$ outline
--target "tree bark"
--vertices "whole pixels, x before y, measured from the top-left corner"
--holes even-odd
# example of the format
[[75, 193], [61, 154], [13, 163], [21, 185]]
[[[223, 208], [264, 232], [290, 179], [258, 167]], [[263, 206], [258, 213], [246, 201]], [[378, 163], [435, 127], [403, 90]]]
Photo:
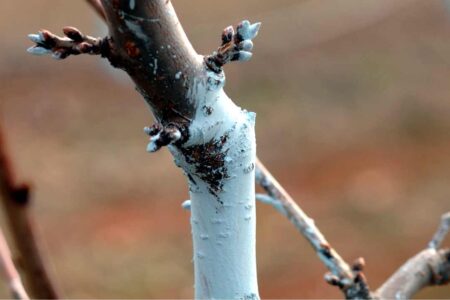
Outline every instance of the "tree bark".
[[197, 99], [188, 99], [188, 93], [193, 87], [193, 81], [199, 74], [204, 73], [204, 65], [201, 57], [196, 53], [183, 30], [170, 1], [160, 0], [147, 1], [139, 0], [132, 1], [124, 0], [102, 0], [107, 19], [107, 23], [111, 39], [113, 55], [112, 64], [125, 70], [135, 82], [138, 90], [150, 106], [156, 119], [164, 125], [173, 122], [181, 126], [190, 122], [194, 116], [197, 106]]

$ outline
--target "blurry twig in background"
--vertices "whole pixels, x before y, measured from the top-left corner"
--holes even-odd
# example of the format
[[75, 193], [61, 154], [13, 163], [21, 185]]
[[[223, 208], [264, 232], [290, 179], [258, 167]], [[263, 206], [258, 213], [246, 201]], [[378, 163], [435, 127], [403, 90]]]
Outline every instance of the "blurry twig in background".
[[358, 259], [351, 268], [330, 245], [320, 231], [315, 225], [314, 220], [308, 217], [259, 160], [257, 160], [256, 167], [256, 183], [260, 185], [266, 192], [271, 199], [269, 200], [259, 195], [257, 199], [261, 201], [272, 205], [286, 216], [302, 234], [308, 241], [314, 249], [321, 260], [332, 274], [326, 274], [325, 278], [328, 283], [338, 286], [345, 294], [346, 299], [367, 299], [372, 298], [367, 282], [363, 273], [364, 261], [362, 258]]
[[86, 0], [86, 1], [95, 11], [101, 19], [106, 20], [106, 16], [102, 5], [100, 1], [98, 0]]
[[24, 288], [18, 272], [14, 265], [9, 247], [8, 246], [5, 238], [1, 229], [0, 230], [0, 271], [6, 282], [11, 292], [12, 298], [17, 299], [29, 299], [29, 298]]
[[366, 279], [362, 271], [365, 264], [363, 259], [356, 260], [351, 269], [347, 264], [328, 243], [314, 223], [301, 209], [264, 166], [261, 162], [257, 160], [256, 182], [262, 186], [268, 195], [257, 195], [257, 199], [264, 203], [271, 205], [288, 218], [310, 243], [326, 266], [333, 274], [327, 274], [325, 278], [329, 283], [340, 287], [347, 299], [368, 299], [372, 298], [387, 299], [409, 299], [420, 290], [427, 286], [448, 284], [450, 280], [450, 249], [438, 249], [449, 231], [450, 223], [450, 212], [443, 215], [439, 228], [429, 244], [429, 248], [424, 250], [409, 260], [402, 266], [374, 293], [370, 292]]
[[[307, 0], [305, 1], [299, 1], [295, 4], [287, 7], [280, 6], [276, 13], [272, 11], [268, 14], [266, 13], [256, 16], [267, 24], [276, 23], [285, 29], [282, 35], [276, 33], [273, 26], [267, 26], [264, 33], [271, 36], [270, 43], [262, 41], [264, 48], [268, 51], [275, 51], [274, 48], [281, 43], [290, 43], [289, 49], [294, 49], [297, 51], [315, 46], [370, 26], [399, 11], [411, 5], [419, 0], [400, 0], [396, 1], [386, 0], [368, 0], [364, 1], [356, 0], [334, 0], [332, 5], [324, 5], [322, 1]], [[297, 37], [286, 40], [286, 36], [293, 37]], [[300, 22], [294, 22], [291, 20], [300, 20]]]
[[424, 250], [409, 260], [396, 271], [374, 294], [381, 299], [409, 299], [416, 293], [423, 288], [428, 286], [449, 284], [450, 279], [450, 249], [437, 249], [440, 245], [448, 232], [450, 220], [450, 211], [442, 216], [442, 221], [428, 248]]
[[17, 249], [20, 254], [20, 265], [23, 269], [27, 288], [33, 298], [48, 299], [54, 299], [58, 298], [56, 290], [50, 279], [40, 253], [33, 227], [32, 221], [29, 215], [29, 187], [26, 185], [20, 185], [14, 182], [14, 178], [11, 165], [7, 156], [3, 137], [0, 131], [0, 197], [3, 204], [6, 218], [8, 221], [12, 235]]

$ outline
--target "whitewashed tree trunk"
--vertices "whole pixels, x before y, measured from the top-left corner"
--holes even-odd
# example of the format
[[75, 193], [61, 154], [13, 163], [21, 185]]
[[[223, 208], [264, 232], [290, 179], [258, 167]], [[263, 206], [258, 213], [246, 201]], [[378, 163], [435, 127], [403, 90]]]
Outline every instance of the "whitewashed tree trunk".
[[254, 173], [256, 154], [255, 150], [254, 113], [248, 112], [236, 106], [223, 91], [224, 75], [209, 71], [195, 79], [191, 97], [199, 104], [189, 129], [190, 139], [181, 147], [169, 146], [177, 164], [182, 167], [189, 181], [191, 204], [191, 221], [194, 251], [195, 281], [195, 298], [200, 299], [210, 298], [231, 299], [249, 299], [258, 298], [258, 291], [256, 267], [255, 234], [255, 223], [256, 219], [255, 208]]

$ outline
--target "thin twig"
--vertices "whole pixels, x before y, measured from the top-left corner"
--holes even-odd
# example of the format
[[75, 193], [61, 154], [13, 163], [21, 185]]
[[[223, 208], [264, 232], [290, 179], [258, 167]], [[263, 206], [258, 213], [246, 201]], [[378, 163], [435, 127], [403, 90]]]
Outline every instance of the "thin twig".
[[35, 34], [29, 34], [28, 36], [31, 41], [35, 43], [35, 45], [27, 49], [28, 52], [35, 55], [42, 55], [51, 54], [54, 59], [64, 59], [71, 55], [87, 54], [96, 55], [100, 55], [103, 57], [108, 57], [110, 53], [110, 46], [108, 38], [95, 38], [84, 34], [74, 27], [64, 27], [63, 30], [65, 37], [61, 37], [54, 34], [47, 30], [42, 30]]
[[256, 200], [262, 203], [267, 204], [272, 206], [278, 211], [285, 216], [287, 216], [287, 213], [282, 204], [279, 200], [272, 197], [268, 195], [264, 194], [256, 194]]
[[12, 298], [16, 299], [20, 299], [24, 300], [29, 298], [23, 286], [19, 273], [15, 267], [12, 258], [10, 250], [8, 246], [5, 238], [1, 229], [0, 230], [0, 271], [10, 290]]
[[104, 21], [106, 21], [106, 17], [105, 12], [103, 8], [103, 6], [99, 0], [86, 0], [86, 1], [94, 10], [100, 18]]
[[42, 299], [54, 299], [58, 298], [56, 290], [51, 281], [40, 253], [33, 225], [29, 213], [29, 187], [25, 185], [20, 185], [14, 182], [14, 178], [11, 165], [7, 156], [2, 136], [0, 131], [0, 199], [2, 200], [6, 217], [9, 224], [13, 239], [20, 256], [20, 265], [24, 271], [25, 283], [32, 297]]
[[[307, 216], [292, 198], [276, 180], [259, 160], [257, 160], [256, 167], [256, 182], [261, 185], [270, 197], [270, 201], [263, 201], [269, 199], [258, 199], [275, 206], [278, 211], [283, 212], [308, 241], [314, 249], [321, 260], [330, 271], [325, 277], [326, 281], [331, 284], [340, 287], [347, 299], [366, 299], [373, 298], [362, 270], [364, 266], [364, 262], [361, 258], [355, 262], [351, 268], [331, 246], [317, 227], [312, 219]], [[280, 203], [283, 209], [284, 210], [280, 210]]]
[[448, 233], [450, 229], [450, 212], [445, 213], [447, 214], [442, 215], [440, 224], [438, 228], [432, 239], [429, 243], [429, 248], [433, 248], [435, 249], [439, 248]]

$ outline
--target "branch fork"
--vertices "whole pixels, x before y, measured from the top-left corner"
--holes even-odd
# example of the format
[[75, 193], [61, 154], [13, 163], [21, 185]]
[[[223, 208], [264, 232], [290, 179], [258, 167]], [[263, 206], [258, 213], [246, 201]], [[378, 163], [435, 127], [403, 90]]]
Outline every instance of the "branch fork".
[[259, 22], [251, 24], [248, 20], [243, 20], [236, 28], [236, 34], [232, 26], [229, 26], [224, 29], [222, 33], [222, 43], [218, 50], [213, 52], [213, 54], [205, 57], [205, 62], [209, 69], [210, 69], [216, 73], [221, 73], [223, 65], [231, 61], [247, 61], [251, 59], [252, 55], [253, 44], [252, 40], [257, 36], [261, 23]]
[[365, 266], [365, 262], [364, 258], [360, 257], [353, 262], [352, 269], [353, 277], [351, 283], [348, 283], [348, 278], [343, 279], [337, 276], [330, 272], [325, 274], [324, 278], [326, 282], [334, 286], [339, 287], [344, 294], [346, 299], [372, 299], [374, 298], [370, 290], [367, 279], [363, 272]]

